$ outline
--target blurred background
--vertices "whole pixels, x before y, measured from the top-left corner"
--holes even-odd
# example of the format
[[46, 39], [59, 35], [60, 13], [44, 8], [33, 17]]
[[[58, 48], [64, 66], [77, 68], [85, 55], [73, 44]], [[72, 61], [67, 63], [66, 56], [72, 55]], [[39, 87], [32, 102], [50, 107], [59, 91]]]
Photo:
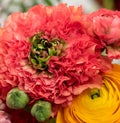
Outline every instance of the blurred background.
[[84, 10], [86, 13], [90, 13], [97, 10], [101, 8], [106, 8], [114, 10], [120, 10], [120, 0], [0, 0], [0, 27], [2, 27], [4, 23], [4, 22], [8, 15], [14, 12], [19, 11], [23, 12], [27, 11], [30, 7], [38, 4], [44, 4], [50, 6], [54, 5], [58, 5], [60, 3], [67, 3], [69, 5], [73, 5], [78, 6], [82, 5]]

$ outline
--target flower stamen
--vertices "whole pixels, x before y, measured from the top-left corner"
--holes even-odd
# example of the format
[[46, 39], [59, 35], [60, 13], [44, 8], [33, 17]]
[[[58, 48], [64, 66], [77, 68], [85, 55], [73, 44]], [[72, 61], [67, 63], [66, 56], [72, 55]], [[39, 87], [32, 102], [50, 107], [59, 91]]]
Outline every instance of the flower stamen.
[[96, 88], [95, 88], [91, 90], [91, 99], [94, 99], [100, 97], [100, 90]]
[[34, 68], [41, 71], [49, 69], [48, 68], [48, 67], [47, 63], [49, 59], [53, 56], [59, 56], [61, 53], [63, 48], [63, 44], [64, 44], [61, 40], [57, 39], [53, 39], [50, 41], [49, 41], [43, 37], [39, 34], [37, 34], [33, 36], [30, 41], [31, 41], [31, 50], [28, 58], [29, 58], [31, 64], [33, 68]]

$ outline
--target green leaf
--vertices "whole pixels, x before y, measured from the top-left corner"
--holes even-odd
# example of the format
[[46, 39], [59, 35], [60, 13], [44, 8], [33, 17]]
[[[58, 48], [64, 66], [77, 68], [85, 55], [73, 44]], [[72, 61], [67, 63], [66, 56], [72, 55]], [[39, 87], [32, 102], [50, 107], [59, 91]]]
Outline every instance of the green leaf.
[[114, 0], [103, 0], [103, 5], [105, 8], [113, 10], [115, 6], [114, 4]]
[[45, 0], [46, 4], [50, 6], [52, 6], [53, 5], [51, 1], [49, 0]]

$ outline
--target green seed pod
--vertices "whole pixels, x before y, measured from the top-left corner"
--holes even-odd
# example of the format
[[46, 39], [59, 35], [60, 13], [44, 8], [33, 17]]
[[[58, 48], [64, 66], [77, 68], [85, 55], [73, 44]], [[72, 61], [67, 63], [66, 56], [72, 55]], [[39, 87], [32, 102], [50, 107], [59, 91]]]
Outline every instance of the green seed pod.
[[32, 116], [36, 118], [39, 122], [43, 122], [48, 119], [50, 118], [51, 114], [51, 104], [49, 102], [45, 101], [39, 101], [35, 103], [32, 108], [31, 111]]
[[21, 109], [25, 107], [29, 101], [29, 99], [28, 95], [24, 92], [18, 89], [19, 88], [15, 88], [11, 90], [10, 90], [7, 95], [6, 99], [6, 103], [9, 108], [14, 109]]

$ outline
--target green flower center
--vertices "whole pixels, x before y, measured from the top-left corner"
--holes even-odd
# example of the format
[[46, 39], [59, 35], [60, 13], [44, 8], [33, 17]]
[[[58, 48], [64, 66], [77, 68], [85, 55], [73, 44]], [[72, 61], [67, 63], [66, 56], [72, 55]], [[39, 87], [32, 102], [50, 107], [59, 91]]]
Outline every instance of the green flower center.
[[29, 56], [29, 59], [32, 66], [34, 68], [41, 71], [46, 70], [48, 70], [48, 65], [47, 63], [49, 59], [53, 56], [60, 56], [60, 54], [61, 54], [63, 50], [63, 46], [64, 44], [63, 40], [55, 39], [53, 39], [49, 41], [43, 37], [39, 34], [37, 34], [33, 36], [30, 41], [31, 43], [31, 48]]
[[91, 96], [90, 94], [92, 100], [93, 99], [100, 97], [100, 90], [96, 88], [95, 88], [91, 90]]

